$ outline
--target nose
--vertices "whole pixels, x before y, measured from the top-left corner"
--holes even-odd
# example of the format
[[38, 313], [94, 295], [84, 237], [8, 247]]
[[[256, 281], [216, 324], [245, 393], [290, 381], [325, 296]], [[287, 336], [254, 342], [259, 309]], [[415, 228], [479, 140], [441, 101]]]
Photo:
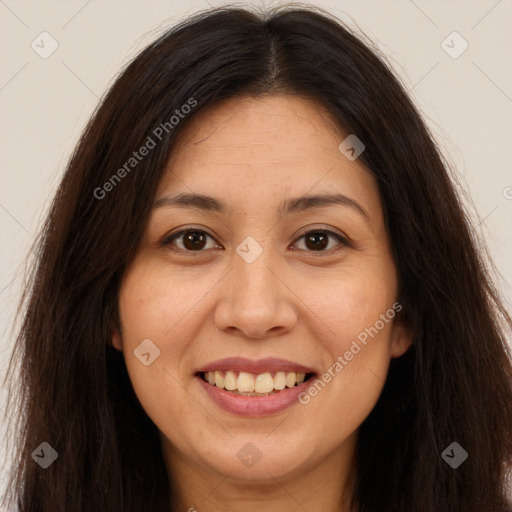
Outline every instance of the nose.
[[214, 317], [216, 327], [223, 331], [243, 337], [255, 339], [265, 339], [271, 336], [277, 336], [292, 330], [297, 321], [297, 313], [294, 304], [296, 297], [292, 290], [291, 283], [287, 282], [283, 272], [279, 272], [279, 266], [271, 256], [270, 250], [265, 249], [259, 257], [250, 264], [237, 254], [233, 254], [232, 269], [225, 277], [220, 284], [219, 295]]

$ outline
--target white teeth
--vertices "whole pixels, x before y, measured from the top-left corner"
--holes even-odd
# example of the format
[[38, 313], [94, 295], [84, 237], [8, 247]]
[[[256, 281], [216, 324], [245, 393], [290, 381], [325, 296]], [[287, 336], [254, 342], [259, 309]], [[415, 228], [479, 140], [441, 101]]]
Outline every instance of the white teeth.
[[225, 375], [224, 382], [224, 388], [227, 390], [232, 391], [236, 389], [237, 389], [237, 379], [233, 371], [227, 371]]
[[208, 372], [209, 374], [214, 373], [215, 381], [215, 385], [220, 388], [223, 388], [224, 386], [224, 378], [221, 373], [222, 372], [216, 371], [214, 372]]
[[287, 373], [286, 378], [286, 386], [290, 388], [294, 386], [296, 386], [295, 385], [297, 381], [297, 374], [293, 372], [289, 372], [291, 373]]
[[[240, 372], [238, 377], [237, 384], [238, 391], [243, 392], [251, 392], [255, 391], [255, 381], [253, 375], [249, 373], [245, 372]], [[256, 391], [261, 392], [257, 388]]]
[[285, 372], [276, 372], [274, 379], [274, 389], [279, 390], [283, 390], [286, 386], [286, 376]]
[[269, 393], [273, 390], [274, 386], [274, 382], [272, 377], [270, 373], [262, 373], [264, 374], [259, 374], [255, 380], [255, 391], [259, 393]]
[[306, 373], [284, 372], [276, 372], [273, 378], [271, 373], [267, 372], [256, 375], [246, 372], [236, 372], [229, 370], [224, 372], [220, 371], [208, 372], [204, 372], [203, 379], [209, 383], [223, 389], [248, 396], [263, 396], [289, 388], [291, 388], [304, 382]]

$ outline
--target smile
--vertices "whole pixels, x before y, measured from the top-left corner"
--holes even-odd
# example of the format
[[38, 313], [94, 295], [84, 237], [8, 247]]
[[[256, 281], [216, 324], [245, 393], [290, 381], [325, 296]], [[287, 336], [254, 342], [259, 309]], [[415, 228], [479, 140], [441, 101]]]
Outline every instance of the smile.
[[287, 388], [294, 388], [310, 378], [313, 374], [300, 373], [294, 372], [267, 372], [255, 374], [241, 371], [224, 370], [226, 371], [215, 371], [203, 372], [201, 376], [203, 380], [211, 385], [238, 395], [256, 397], [279, 393]]
[[315, 373], [284, 371], [253, 373], [229, 370], [224, 371], [217, 370], [213, 371], [203, 371], [195, 374], [196, 381], [203, 390], [206, 396], [212, 403], [226, 412], [239, 416], [252, 417], [266, 416], [279, 413], [295, 404], [299, 404], [299, 395], [307, 390], [317, 376]]

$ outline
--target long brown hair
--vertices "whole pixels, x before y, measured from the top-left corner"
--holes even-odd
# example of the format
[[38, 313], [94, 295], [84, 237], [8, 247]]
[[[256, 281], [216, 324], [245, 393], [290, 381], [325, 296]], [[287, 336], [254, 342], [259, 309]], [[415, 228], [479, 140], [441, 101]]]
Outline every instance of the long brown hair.
[[[10, 365], [9, 415], [16, 414], [15, 465], [6, 502], [24, 512], [132, 512], [169, 510], [172, 500], [156, 428], [137, 401], [121, 354], [110, 346], [112, 325], [118, 325], [117, 301], [121, 279], [144, 231], [157, 186], [168, 161], [177, 134], [201, 108], [237, 95], [294, 94], [321, 101], [345, 130], [356, 135], [367, 146], [359, 159], [377, 179], [398, 274], [402, 319], [414, 333], [413, 347], [403, 356], [392, 361], [386, 384], [378, 403], [360, 428], [354, 503], [360, 512], [509, 511], [506, 495], [506, 472], [510, 470], [512, 454], [512, 365], [504, 330], [512, 323], [493, 286], [481, 250], [440, 155], [419, 114], [400, 83], [376, 52], [329, 14], [314, 8], [283, 7], [261, 14], [238, 8], [222, 8], [199, 13], [172, 28], [140, 53], [118, 77], [89, 122], [68, 165], [35, 248], [38, 256], [22, 302], [23, 320]], [[454, 440], [470, 455], [456, 470], [443, 460], [442, 453]], [[30, 456], [45, 441], [58, 452], [58, 459], [44, 470]], [[198, 104], [174, 126], [169, 119], [192, 100]], [[156, 143], [145, 157], [125, 165], [150, 138]]]

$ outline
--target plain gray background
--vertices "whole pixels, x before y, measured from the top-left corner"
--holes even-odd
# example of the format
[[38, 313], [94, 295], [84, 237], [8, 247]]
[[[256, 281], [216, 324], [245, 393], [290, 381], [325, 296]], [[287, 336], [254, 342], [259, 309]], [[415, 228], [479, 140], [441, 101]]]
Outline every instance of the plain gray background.
[[[0, 376], [4, 376], [13, 341], [11, 330], [22, 281], [23, 261], [75, 144], [98, 101], [122, 67], [161, 32], [186, 16], [209, 6], [220, 6], [228, 2], [182, 0], [177, 2], [159, 0], [145, 1], [82, 0], [78, 1], [0, 0], [0, 50], [2, 69], [0, 81], [1, 137], [3, 141], [1, 159], [0, 221], [2, 238], [0, 268], [0, 324], [2, 328], [0, 351]], [[509, 309], [512, 301], [511, 227], [512, 205], [512, 122], [512, 69], [510, 64], [512, 0], [435, 1], [419, 0], [333, 0], [313, 3], [332, 12], [351, 27], [356, 26], [373, 40], [399, 75], [427, 122], [444, 154], [472, 201], [467, 204], [478, 231], [486, 240], [498, 271], [497, 284]], [[1, 434], [11, 422], [5, 410], [5, 388], [0, 394], [0, 417], [4, 419]], [[283, 2], [260, 2], [251, 5], [275, 5]], [[59, 47], [47, 57], [53, 45]], [[0, 458], [7, 452], [2, 446]], [[0, 479], [0, 493], [4, 481]]]

